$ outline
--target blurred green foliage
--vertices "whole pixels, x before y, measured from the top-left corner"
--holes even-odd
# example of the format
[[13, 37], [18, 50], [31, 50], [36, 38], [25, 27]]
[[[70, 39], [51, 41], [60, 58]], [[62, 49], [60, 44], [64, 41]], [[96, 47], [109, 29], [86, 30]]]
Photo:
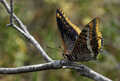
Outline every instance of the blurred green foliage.
[[[77, 25], [82, 29], [84, 26], [86, 24], [91, 20], [97, 16], [101, 18], [101, 21], [100, 28], [104, 38], [104, 47], [102, 55], [102, 59], [98, 60], [99, 61], [84, 62], [83, 64], [87, 65], [88, 66], [97, 72], [98, 72], [108, 77], [114, 81], [120, 81], [120, 50], [120, 10], [119, 6], [120, 4], [120, 0], [34, 0], [23, 0], [19, 1], [15, 0], [15, 12], [17, 16], [21, 19], [28, 28], [30, 32], [39, 42], [43, 47], [45, 51], [49, 54], [50, 57], [57, 60], [58, 59], [63, 59], [62, 55], [63, 51], [63, 48], [59, 48], [62, 47], [60, 35], [57, 28], [56, 19], [55, 13], [57, 8], [62, 8], [66, 15], [67, 16], [71, 19], [71, 21]], [[6, 26], [9, 22], [9, 16], [2, 5], [0, 3], [0, 66], [3, 67], [13, 67], [27, 65], [42, 63], [44, 62], [43, 58], [42, 57], [34, 47], [18, 32], [12, 28]], [[85, 77], [80, 76], [77, 72], [70, 70], [51, 70], [49, 71], [35, 72], [16, 75], [0, 75], [0, 81], [92, 81], [92, 80]]]

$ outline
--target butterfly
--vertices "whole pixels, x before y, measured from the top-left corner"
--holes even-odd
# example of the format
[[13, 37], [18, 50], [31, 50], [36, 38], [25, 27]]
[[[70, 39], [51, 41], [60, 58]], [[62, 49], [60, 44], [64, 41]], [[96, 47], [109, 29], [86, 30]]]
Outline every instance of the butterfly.
[[64, 58], [70, 61], [85, 61], [94, 60], [98, 57], [97, 56], [101, 50], [103, 46], [103, 38], [101, 32], [99, 30], [99, 21], [100, 21], [98, 17], [95, 18], [91, 21], [84, 27], [82, 31], [81, 32], [80, 28], [73, 24], [72, 23], [68, 18], [69, 17], [66, 17], [63, 11], [59, 8], [56, 11], [56, 19], [59, 31], [60, 31], [61, 36], [64, 48], [64, 52], [63, 54]]

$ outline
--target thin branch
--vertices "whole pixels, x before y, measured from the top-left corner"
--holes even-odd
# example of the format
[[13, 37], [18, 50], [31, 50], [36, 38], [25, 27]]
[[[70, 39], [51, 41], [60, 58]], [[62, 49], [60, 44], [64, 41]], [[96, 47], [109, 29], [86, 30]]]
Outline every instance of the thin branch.
[[[14, 18], [16, 22], [19, 26], [24, 32], [28, 33], [26, 27], [22, 22], [14, 13], [13, 11], [13, 18]], [[0, 1], [4, 6], [8, 13], [11, 14], [11, 9], [6, 0], [0, 0]]]
[[10, 0], [10, 6], [11, 10], [10, 15], [10, 24], [12, 27], [13, 23], [13, 4], [14, 6], [13, 1], [14, 0]]
[[[0, 74], [13, 74], [24, 73], [28, 72], [26, 73], [31, 72], [40, 71], [52, 69], [59, 69], [63, 67], [59, 65], [58, 64], [59, 61], [52, 61], [54, 62], [50, 62], [42, 64], [33, 65], [20, 67], [12, 68], [0, 68]], [[59, 64], [60, 64], [60, 63], [59, 62]]]
[[98, 73], [97, 73], [86, 66], [82, 65], [74, 65], [73, 63], [73, 66], [71, 62], [71, 64], [69, 64], [65, 61], [61, 60], [62, 61], [58, 60], [56, 61], [54, 61], [42, 64], [34, 65], [20, 67], [14, 68], [0, 68], [0, 74], [16, 74], [20, 73], [33, 72], [38, 71], [49, 70], [64, 69], [73, 69], [77, 71], [78, 72], [80, 72], [80, 75], [85, 76], [92, 79], [96, 81], [113, 81], [105, 77]]
[[11, 8], [10, 15], [10, 24], [6, 25], [9, 26], [13, 26], [13, 11], [14, 13], [13, 8], [13, 0], [10, 0], [10, 10]]
[[73, 69], [80, 73], [81, 76], [82, 74], [82, 76], [90, 78], [96, 81], [113, 81], [108, 78], [96, 72], [84, 65], [78, 65], [76, 66], [64, 66], [64, 67]]
[[[15, 25], [13, 25], [13, 29], [14, 28], [20, 32], [34, 45], [38, 50], [42, 56], [43, 56], [45, 60], [49, 62], [52, 61], [53, 61], [42, 48], [40, 45], [35, 39], [28, 31], [26, 27], [18, 17], [13, 13], [13, 17], [17, 23], [20, 27], [18, 27]], [[6, 1], [7, 0], [0, 0], [0, 1], [4, 6], [9, 14], [11, 14], [10, 11], [11, 13], [10, 7]], [[19, 29], [20, 30], [18, 30], [18, 29]]]

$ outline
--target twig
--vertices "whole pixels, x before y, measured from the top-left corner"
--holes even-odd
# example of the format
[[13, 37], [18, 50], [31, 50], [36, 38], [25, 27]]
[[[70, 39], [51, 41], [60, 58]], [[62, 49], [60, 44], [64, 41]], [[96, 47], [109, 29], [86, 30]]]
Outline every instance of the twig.
[[13, 68], [0, 68], [0, 74], [13, 74], [24, 73], [28, 72], [26, 73], [31, 72], [40, 71], [52, 69], [59, 69], [63, 67], [57, 64], [59, 63], [60, 65], [59, 61], [53, 61], [51, 62], [45, 63], [43, 64], [39, 64], [35, 65], [25, 66]]
[[13, 26], [13, 0], [10, 0], [10, 10], [11, 8], [10, 15], [10, 24], [6, 25], [9, 26]]
[[[20, 27], [19, 27], [15, 25], [13, 25], [13, 29], [14, 28], [20, 32], [21, 33], [34, 45], [38, 50], [44, 58], [45, 60], [49, 62], [52, 61], [53, 61], [42, 48], [40, 45], [35, 39], [28, 31], [26, 27], [22, 22], [23, 21], [19, 21], [21, 20], [13, 13], [13, 17], [17, 23]], [[5, 1], [7, 0], [0, 0], [1, 2], [4, 6], [9, 14], [12, 14], [9, 12], [11, 12], [10, 8], [7, 2]], [[18, 30], [18, 29], [19, 29], [20, 30]]]
[[10, 0], [10, 6], [11, 10], [10, 15], [10, 24], [12, 27], [13, 23], [13, 0]]
[[76, 66], [65, 66], [66, 68], [70, 68], [75, 70], [81, 74], [79, 75], [83, 75], [82, 76], [90, 78], [96, 81], [113, 81], [108, 78], [96, 72], [84, 65], [78, 65]]
[[[54, 69], [52, 70], [59, 69], [73, 69], [81, 73], [80, 74], [80, 75], [90, 78], [97, 81], [113, 81], [109, 79], [96, 72], [92, 70], [86, 66], [82, 65], [78, 65], [71, 62], [71, 64], [68, 64], [68, 62], [61, 60], [53, 61], [46, 53], [42, 48], [40, 45], [29, 32], [26, 27], [18, 17], [14, 14], [12, 10], [13, 10], [13, 9], [9, 7], [8, 2], [7, 4], [6, 0], [0, 0], [1, 3], [3, 4], [7, 11], [11, 16], [11, 18], [10, 16], [11, 20], [10, 23], [14, 24], [12, 25], [14, 29], [15, 28], [18, 31], [28, 39], [29, 39], [32, 44], [37, 48], [42, 55], [47, 62], [48, 60], [48, 63], [33, 65], [20, 67], [12, 68], [0, 68], [0, 74], [15, 74], [22, 73], [31, 72], [40, 71]], [[13, 17], [16, 22], [17, 22], [18, 26], [13, 23], [12, 19]], [[11, 2], [11, 6], [12, 8], [12, 3], [14, 2]]]

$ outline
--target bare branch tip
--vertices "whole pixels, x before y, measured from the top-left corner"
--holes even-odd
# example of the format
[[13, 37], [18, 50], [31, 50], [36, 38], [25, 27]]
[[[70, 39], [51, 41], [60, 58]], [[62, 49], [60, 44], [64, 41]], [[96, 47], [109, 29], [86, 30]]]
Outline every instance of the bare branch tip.
[[8, 27], [12, 27], [14, 25], [11, 23], [6, 25]]

